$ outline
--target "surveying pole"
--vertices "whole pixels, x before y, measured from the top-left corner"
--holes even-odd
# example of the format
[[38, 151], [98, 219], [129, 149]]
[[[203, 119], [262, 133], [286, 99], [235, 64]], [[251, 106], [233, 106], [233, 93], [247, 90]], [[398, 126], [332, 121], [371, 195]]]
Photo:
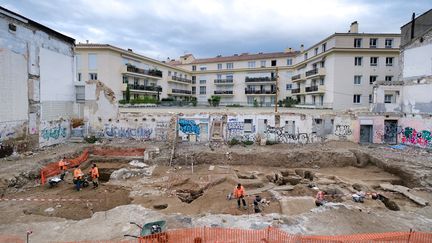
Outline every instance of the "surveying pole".
[[278, 111], [278, 91], [279, 93], [278, 81], [279, 77], [278, 72], [278, 67], [276, 67], [276, 75], [275, 73], [276, 77], [275, 75], [276, 79], [276, 83], [275, 87], [276, 85], [275, 100], [275, 113], [279, 112]]

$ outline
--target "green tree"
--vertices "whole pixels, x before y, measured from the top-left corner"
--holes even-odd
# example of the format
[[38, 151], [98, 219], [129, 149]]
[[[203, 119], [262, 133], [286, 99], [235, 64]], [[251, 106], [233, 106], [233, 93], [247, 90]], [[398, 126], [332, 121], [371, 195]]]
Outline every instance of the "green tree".
[[126, 97], [124, 98], [126, 98], [126, 102], [129, 103], [130, 101], [130, 92], [129, 85], [127, 85], [126, 94], [125, 93]]

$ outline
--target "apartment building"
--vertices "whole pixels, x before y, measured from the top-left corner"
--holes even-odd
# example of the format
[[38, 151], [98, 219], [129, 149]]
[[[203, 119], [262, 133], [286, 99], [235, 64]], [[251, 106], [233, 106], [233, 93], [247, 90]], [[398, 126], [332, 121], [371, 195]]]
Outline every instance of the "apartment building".
[[288, 95], [287, 82], [291, 77], [293, 61], [298, 52], [288, 49], [283, 52], [250, 54], [248, 53], [236, 54], [232, 56], [219, 56], [212, 58], [197, 59], [191, 54], [181, 56], [179, 60], [172, 60], [169, 64], [188, 70], [192, 75], [192, 93], [196, 95], [198, 103], [205, 104], [211, 96], [216, 95], [221, 97], [221, 105], [228, 105], [233, 104], [248, 105], [271, 106], [275, 104], [275, 100], [282, 100]]
[[[243, 54], [230, 56], [198, 59], [190, 54], [183, 56], [178, 60], [169, 62], [169, 64], [186, 69], [192, 73], [193, 84], [192, 88], [196, 93], [199, 102], [204, 103], [212, 95], [218, 95], [222, 97], [221, 104], [238, 104], [253, 105], [256, 99], [260, 105], [270, 106], [274, 104], [275, 99], [280, 100], [291, 97], [299, 101], [298, 107], [315, 108], [327, 108], [337, 110], [342, 110], [350, 108], [367, 108], [372, 100], [372, 89], [374, 83], [379, 80], [393, 80], [398, 74], [398, 60], [400, 40], [400, 34], [358, 33], [358, 22], [353, 22], [348, 33], [335, 33], [307, 49], [301, 46], [300, 51], [294, 51], [290, 48], [283, 52], [273, 53]], [[278, 79], [276, 85], [276, 67], [278, 71]], [[279, 91], [276, 98], [276, 89]]]

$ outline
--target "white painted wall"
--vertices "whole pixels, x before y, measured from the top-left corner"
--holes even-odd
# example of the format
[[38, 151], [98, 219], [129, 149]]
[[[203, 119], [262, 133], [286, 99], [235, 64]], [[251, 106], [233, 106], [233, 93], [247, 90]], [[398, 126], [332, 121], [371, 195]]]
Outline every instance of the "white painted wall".
[[432, 43], [429, 44], [409, 49], [404, 50], [403, 57], [404, 55], [403, 75], [403, 79], [407, 78], [421, 76], [428, 76], [432, 75]]

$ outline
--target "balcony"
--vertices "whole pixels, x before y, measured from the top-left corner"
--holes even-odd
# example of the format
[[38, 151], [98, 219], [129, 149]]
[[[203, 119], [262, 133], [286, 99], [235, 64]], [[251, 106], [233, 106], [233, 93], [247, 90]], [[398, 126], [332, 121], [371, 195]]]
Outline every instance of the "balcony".
[[126, 65], [126, 69], [125, 71], [129, 73], [138, 74], [155, 78], [162, 78], [162, 71], [154, 69], [149, 69], [149, 70], [137, 68], [137, 67], [130, 65]]
[[[162, 87], [158, 86], [151, 86], [132, 84], [128, 84], [130, 90], [148, 91], [151, 92], [162, 92]], [[126, 90], [125, 88], [124, 90]]]
[[300, 108], [317, 109], [332, 109], [333, 104], [331, 103], [323, 103], [318, 102], [314, 103], [299, 103], [295, 105], [295, 107]]
[[292, 82], [299, 82], [304, 81], [306, 80], [303, 74], [298, 74], [291, 77]]
[[274, 77], [246, 77], [245, 80], [245, 82], [257, 83], [266, 82], [264, 83], [271, 82], [275, 82], [276, 80], [276, 78]]
[[179, 82], [178, 83], [192, 84], [192, 80], [180, 77], [172, 76], [171, 75], [171, 79], [167, 81]]
[[215, 79], [214, 82], [216, 85], [219, 84], [233, 84], [233, 79]]
[[291, 89], [291, 93], [293, 94], [297, 94], [300, 93], [300, 88], [296, 88], [298, 89]]
[[311, 70], [310, 70], [305, 73], [306, 78], [309, 79], [321, 76], [325, 76], [325, 69], [323, 68], [316, 68]]
[[233, 91], [231, 90], [215, 90], [214, 93], [216, 95], [233, 95]]
[[276, 90], [259, 90], [247, 89], [247, 87], [245, 90], [245, 94], [248, 95], [272, 95], [276, 94]]
[[324, 85], [311, 85], [313, 86], [306, 87], [305, 90], [306, 93], [323, 93], [325, 92], [325, 88]]
[[172, 89], [171, 92], [171, 94], [180, 95], [186, 95], [188, 96], [192, 94], [192, 91], [190, 90], [174, 89]]

